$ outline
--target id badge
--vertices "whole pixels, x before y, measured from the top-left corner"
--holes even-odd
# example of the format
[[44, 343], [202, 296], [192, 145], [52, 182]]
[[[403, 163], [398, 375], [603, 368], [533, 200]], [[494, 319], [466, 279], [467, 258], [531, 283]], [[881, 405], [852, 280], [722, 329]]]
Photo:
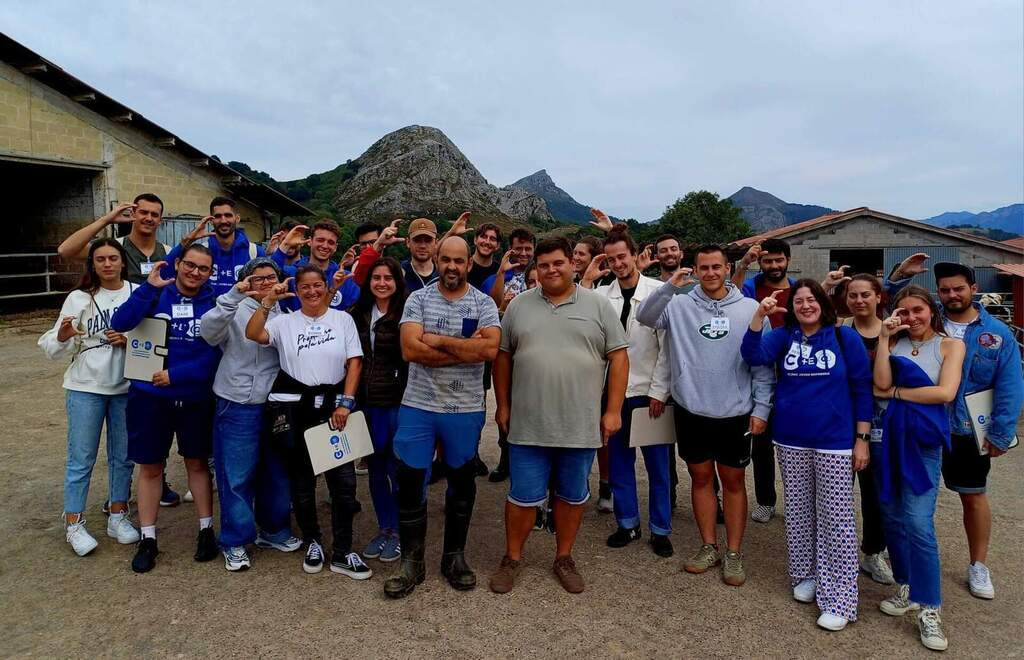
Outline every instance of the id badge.
[[152, 271], [155, 265], [154, 263], [150, 262], [141, 262], [140, 265], [140, 273], [144, 276], [148, 276]]
[[881, 443], [883, 439], [883, 429], [873, 427], [870, 432], [870, 443]]
[[193, 305], [190, 303], [186, 304], [178, 304], [172, 305], [172, 317], [176, 319], [181, 318], [193, 318]]
[[323, 332], [323, 326], [319, 324], [314, 324], [309, 326], [308, 326], [305, 333], [307, 336], [314, 337], [320, 336]]
[[807, 359], [811, 357], [812, 346], [808, 344], [801, 344], [800, 346], [801, 358]]
[[730, 329], [729, 317], [712, 317], [710, 325], [711, 332], [722, 333], [728, 333]]
[[324, 395], [316, 395], [314, 399], [314, 409], [318, 409], [322, 408], [325, 398]]

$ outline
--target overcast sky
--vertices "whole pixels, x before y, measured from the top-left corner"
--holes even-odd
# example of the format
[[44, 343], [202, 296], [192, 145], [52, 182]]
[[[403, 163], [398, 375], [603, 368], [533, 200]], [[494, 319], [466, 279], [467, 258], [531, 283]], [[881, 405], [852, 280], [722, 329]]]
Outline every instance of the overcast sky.
[[383, 134], [413, 123], [440, 127], [493, 184], [504, 185], [544, 167], [574, 198], [625, 218], [652, 219], [689, 190], [708, 189], [727, 196], [746, 184], [791, 201], [844, 209], [864, 205], [916, 219], [952, 210], [984, 211], [1024, 200], [1024, 5], [1020, 1], [672, 2], [450, 2], [311, 3], [281, 2], [4, 3], [0, 8], [1, 30], [63, 68], [208, 153], [243, 161], [284, 181], [327, 170], [360, 154]]

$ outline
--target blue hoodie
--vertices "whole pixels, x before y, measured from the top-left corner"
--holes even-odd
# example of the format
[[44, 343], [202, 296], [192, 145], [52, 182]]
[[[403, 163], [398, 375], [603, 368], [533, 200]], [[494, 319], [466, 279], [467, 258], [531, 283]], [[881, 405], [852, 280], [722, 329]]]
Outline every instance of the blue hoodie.
[[[359, 299], [360, 289], [354, 278], [349, 278], [335, 294], [330, 304], [331, 308], [346, 311]], [[279, 249], [271, 253], [271, 258], [277, 263], [286, 277], [294, 277], [298, 268], [309, 264], [309, 258], [304, 256], [292, 265], [286, 264], [286, 255]], [[284, 310], [296, 311], [302, 307], [297, 297], [284, 299], [278, 302]], [[325, 271], [328, 287], [341, 265], [332, 261]], [[291, 291], [295, 293], [294, 282]]]
[[[848, 327], [819, 329], [802, 344], [803, 334], [799, 328], [781, 327], [764, 334], [747, 329], [741, 347], [741, 356], [751, 366], [777, 365], [777, 382], [774, 407], [774, 439], [779, 444], [800, 448], [830, 450], [851, 450], [854, 443], [856, 421], [871, 422], [873, 410], [871, 365], [862, 341], [855, 330]], [[837, 330], [842, 340], [841, 347], [837, 340]]]
[[[146, 317], [168, 319], [169, 332], [167, 368], [171, 385], [159, 387], [147, 382], [133, 380], [130, 387], [154, 395], [185, 401], [198, 401], [212, 396], [212, 384], [221, 355], [220, 349], [207, 343], [200, 336], [201, 316], [214, 307], [216, 297], [211, 286], [205, 283], [195, 298], [184, 297], [173, 283], [161, 288], [155, 287], [144, 281], [116, 311], [111, 319], [110, 326], [118, 332], [126, 332], [136, 327]], [[192, 305], [192, 318], [173, 318], [173, 306], [184, 303]]]
[[[257, 244], [251, 244], [243, 229], [236, 227], [234, 243], [229, 250], [223, 250], [215, 236], [208, 237], [205, 244], [211, 251], [214, 267], [209, 279], [209, 283], [212, 287], [216, 295], [223, 294], [233, 287], [237, 280], [237, 274], [248, 261], [257, 256], [264, 256], [264, 248]], [[166, 258], [168, 265], [173, 268], [174, 260], [181, 257], [182, 249], [180, 242], [168, 254]], [[162, 272], [165, 277], [174, 277], [165, 267]]]
[[[761, 285], [765, 277], [765, 273], [759, 273], [744, 280], [742, 288], [742, 292], [744, 296], [758, 300], [756, 293], [757, 288]], [[883, 284], [883, 287], [890, 299], [897, 293], [908, 285], [912, 278], [906, 278], [899, 280], [892, 280], [887, 277]], [[798, 281], [793, 278], [787, 278], [790, 288]]]

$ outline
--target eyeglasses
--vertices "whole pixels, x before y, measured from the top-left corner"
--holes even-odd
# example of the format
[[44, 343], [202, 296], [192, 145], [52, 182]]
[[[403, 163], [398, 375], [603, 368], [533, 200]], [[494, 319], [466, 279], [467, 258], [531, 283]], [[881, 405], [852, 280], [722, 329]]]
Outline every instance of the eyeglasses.
[[179, 262], [181, 268], [187, 271], [196, 271], [203, 275], [207, 275], [211, 273], [212, 269], [210, 266], [200, 265], [188, 260], [184, 260]]
[[250, 282], [254, 285], [260, 285], [269, 282], [277, 282], [278, 280], [277, 275], [271, 274], [272, 275], [257, 276], [255, 275], [250, 277]]

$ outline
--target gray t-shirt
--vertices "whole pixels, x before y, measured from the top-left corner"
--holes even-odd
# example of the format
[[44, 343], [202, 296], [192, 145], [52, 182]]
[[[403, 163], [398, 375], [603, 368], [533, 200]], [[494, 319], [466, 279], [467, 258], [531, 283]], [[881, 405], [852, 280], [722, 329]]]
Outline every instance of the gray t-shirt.
[[628, 340], [617, 314], [607, 298], [593, 291], [577, 286], [571, 298], [555, 306], [546, 299], [540, 287], [522, 293], [510, 302], [503, 317], [500, 350], [511, 354], [513, 362], [509, 443], [553, 447], [596, 448], [601, 446], [600, 422], [602, 393], [604, 388], [608, 353], [628, 347]]
[[[403, 405], [438, 413], [461, 413], [484, 411], [483, 362], [442, 367], [430, 367], [410, 362], [408, 381], [402, 401]], [[410, 322], [422, 324], [425, 333], [456, 337], [470, 337], [478, 330], [490, 327], [501, 327], [497, 308], [491, 297], [470, 285], [462, 298], [449, 302], [438, 289], [436, 282], [412, 293], [405, 304], [402, 324]]]

